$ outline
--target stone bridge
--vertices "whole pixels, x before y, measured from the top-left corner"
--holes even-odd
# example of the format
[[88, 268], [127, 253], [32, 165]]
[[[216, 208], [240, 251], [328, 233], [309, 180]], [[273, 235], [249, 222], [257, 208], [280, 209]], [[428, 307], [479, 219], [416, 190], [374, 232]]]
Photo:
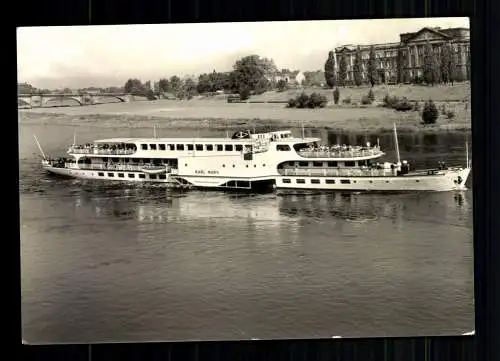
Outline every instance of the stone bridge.
[[[121, 102], [129, 102], [135, 100], [135, 95], [124, 93], [103, 93], [89, 94], [85, 94], [18, 94], [18, 106], [42, 107], [46, 106], [48, 102], [56, 103], [61, 101], [61, 105], [64, 99], [72, 100], [80, 105], [80, 106], [106, 103], [101, 100], [112, 98], [117, 99]], [[139, 97], [137, 98], [141, 99], [144, 97]]]

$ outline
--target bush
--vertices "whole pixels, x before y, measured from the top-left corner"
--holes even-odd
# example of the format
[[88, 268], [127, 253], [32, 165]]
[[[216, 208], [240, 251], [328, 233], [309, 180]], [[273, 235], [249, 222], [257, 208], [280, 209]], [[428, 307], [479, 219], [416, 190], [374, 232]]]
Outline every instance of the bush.
[[396, 102], [393, 106], [393, 108], [397, 111], [408, 111], [413, 109], [414, 108], [407, 98], [406, 99], [405, 97], [400, 100]]
[[364, 95], [361, 99], [361, 104], [366, 105], [372, 104], [372, 100], [368, 95]]
[[240, 98], [241, 100], [245, 100], [249, 99], [250, 95], [250, 88], [247, 86], [242, 86], [239, 88], [239, 92]]
[[424, 108], [422, 113], [422, 117], [424, 124], [435, 124], [439, 114], [438, 110], [436, 106], [432, 100], [429, 100], [429, 101], [425, 103]]
[[388, 94], [387, 93], [383, 99], [383, 107], [390, 108], [394, 108], [394, 107], [400, 100], [399, 98], [395, 96], [391, 96]]
[[313, 93], [309, 96], [303, 93], [295, 98], [290, 98], [287, 103], [287, 108], [324, 108], [327, 104], [327, 98], [319, 93]]
[[339, 95], [339, 90], [337, 87], [333, 92], [334, 103], [337, 105], [339, 103], [340, 93]]
[[374, 93], [372, 89], [370, 89], [367, 96], [368, 96], [368, 97], [371, 101], [371, 102], [375, 101], [375, 97]]
[[277, 88], [278, 92], [281, 92], [287, 89], [287, 82], [285, 80], [281, 79], [277, 82]]
[[446, 115], [448, 119], [453, 119], [455, 117], [455, 113], [452, 111], [448, 111]]
[[351, 104], [351, 98], [349, 97], [347, 97], [343, 99], [342, 102], [344, 104]]

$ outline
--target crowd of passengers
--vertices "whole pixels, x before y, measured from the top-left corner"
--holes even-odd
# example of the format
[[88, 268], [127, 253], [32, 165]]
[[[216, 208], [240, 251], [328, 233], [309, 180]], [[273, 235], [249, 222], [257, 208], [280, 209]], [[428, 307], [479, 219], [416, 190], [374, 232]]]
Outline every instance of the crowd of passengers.
[[92, 151], [98, 149], [96, 150], [113, 151], [124, 151], [135, 150], [135, 145], [127, 144], [102, 144], [86, 143], [88, 144], [80, 145], [76, 145], [72, 147], [72, 148], [76, 150], [80, 150], [80, 149]]
[[300, 151], [311, 152], [358, 152], [363, 151], [378, 150], [378, 147], [370, 147], [368, 142], [367, 146], [362, 146], [340, 145], [334, 145], [330, 146], [322, 145], [313, 146], [315, 145], [310, 145], [306, 148], [305, 148]]

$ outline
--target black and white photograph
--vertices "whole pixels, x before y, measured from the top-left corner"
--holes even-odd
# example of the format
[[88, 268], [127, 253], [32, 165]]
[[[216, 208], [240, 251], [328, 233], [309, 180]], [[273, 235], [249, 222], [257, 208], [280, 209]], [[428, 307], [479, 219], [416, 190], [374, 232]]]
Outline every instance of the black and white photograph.
[[81, 343], [441, 336], [474, 334], [474, 306], [470, 36], [469, 18], [411, 18], [397, 19], [35, 27], [17, 27], [17, 57], [22, 341], [30, 345]]

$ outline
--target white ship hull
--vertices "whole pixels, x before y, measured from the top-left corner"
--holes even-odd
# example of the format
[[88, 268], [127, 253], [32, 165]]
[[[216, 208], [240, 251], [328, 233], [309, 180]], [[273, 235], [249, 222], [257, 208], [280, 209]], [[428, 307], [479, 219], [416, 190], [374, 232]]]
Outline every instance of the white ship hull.
[[395, 192], [418, 191], [442, 191], [465, 190], [466, 186], [465, 184], [469, 176], [470, 168], [466, 168], [462, 169], [458, 168], [439, 171], [435, 174], [417, 173], [397, 176], [333, 177], [289, 176], [280, 176], [276, 178], [276, 189], [279, 191], [300, 190], [335, 191], [355, 191], [378, 192]]

